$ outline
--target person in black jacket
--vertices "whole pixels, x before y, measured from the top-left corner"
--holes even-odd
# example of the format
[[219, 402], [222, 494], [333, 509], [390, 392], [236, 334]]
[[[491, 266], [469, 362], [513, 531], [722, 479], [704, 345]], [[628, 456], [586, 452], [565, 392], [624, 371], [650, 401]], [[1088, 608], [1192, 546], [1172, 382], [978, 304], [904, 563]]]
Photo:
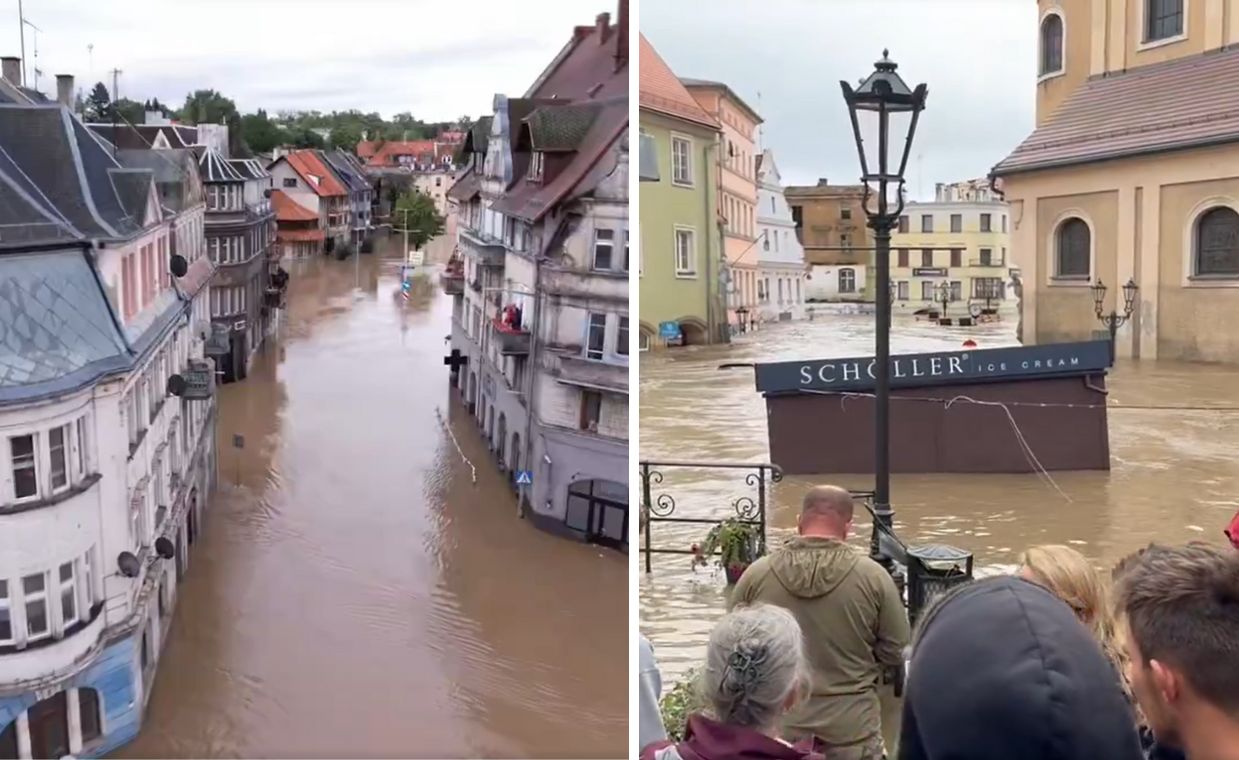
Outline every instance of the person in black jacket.
[[915, 637], [908, 676], [898, 757], [905, 760], [1142, 760], [1132, 711], [1108, 661], [1096, 641], [1065, 603], [1034, 583], [1015, 577], [1001, 576], [969, 583], [954, 590], [925, 613]]

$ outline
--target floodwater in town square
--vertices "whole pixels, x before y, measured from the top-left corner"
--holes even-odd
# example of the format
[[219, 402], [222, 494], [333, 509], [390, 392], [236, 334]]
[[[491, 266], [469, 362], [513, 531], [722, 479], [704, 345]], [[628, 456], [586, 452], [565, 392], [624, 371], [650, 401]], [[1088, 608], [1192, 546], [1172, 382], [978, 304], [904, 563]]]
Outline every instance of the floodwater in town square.
[[[399, 242], [392, 239], [378, 253], [340, 262], [325, 258], [284, 263], [292, 277], [279, 338], [265, 347], [246, 381], [219, 388], [219, 483], [179, 599], [141, 735], [119, 757], [623, 756], [627, 746], [627, 559], [621, 555], [545, 534], [517, 517], [515, 498], [493, 464], [469, 414], [452, 399], [444, 357], [452, 304], [433, 279], [416, 279], [408, 302], [399, 296]], [[449, 248], [439, 242], [429, 258], [442, 263]], [[233, 435], [244, 436], [244, 449], [233, 449]]]
[[[1208, 411], [1217, 408], [1239, 409], [1239, 371], [1227, 367], [1159, 361], [1120, 361], [1109, 377], [1111, 472], [1055, 472], [1047, 479], [1038, 475], [892, 475], [892, 498], [898, 535], [908, 544], [947, 543], [974, 552], [979, 574], [1010, 570], [1022, 548], [1038, 543], [1073, 544], [1103, 568], [1150, 542], [1223, 541], [1222, 530], [1239, 505], [1239, 411]], [[779, 325], [741, 337], [731, 347], [693, 347], [640, 357], [640, 456], [641, 460], [766, 462], [769, 456], [763, 399], [754, 390], [751, 369], [718, 370], [723, 362], [778, 361], [873, 355], [873, 316], [843, 316]], [[704, 640], [725, 606], [723, 577], [703, 568], [692, 572], [687, 555], [654, 555], [652, 574], [640, 573], [640, 627], [653, 643], [667, 683], [700, 661]], [[662, 492], [675, 498], [675, 517], [728, 516], [737, 497], [757, 495], [740, 474], [662, 468], [663, 482], [652, 487], [654, 499]], [[1012, 321], [973, 328], [948, 328], [897, 318], [892, 331], [893, 354], [957, 349], [970, 336], [982, 349], [1016, 344]], [[789, 476], [772, 487], [769, 517], [772, 547], [793, 532], [800, 500], [810, 485], [833, 482], [857, 489], [872, 489], [872, 475], [838, 476]], [[708, 525], [654, 524], [651, 539], [655, 547], [685, 549], [703, 537]], [[871, 524], [863, 511], [856, 518], [856, 543], [865, 544]]]

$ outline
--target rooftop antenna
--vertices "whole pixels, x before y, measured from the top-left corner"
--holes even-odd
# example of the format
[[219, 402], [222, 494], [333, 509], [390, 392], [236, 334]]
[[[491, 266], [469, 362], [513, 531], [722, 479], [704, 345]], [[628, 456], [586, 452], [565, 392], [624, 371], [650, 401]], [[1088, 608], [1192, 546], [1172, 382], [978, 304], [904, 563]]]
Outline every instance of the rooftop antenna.
[[118, 80], [119, 76], [123, 71], [114, 67], [111, 71], [113, 82], [113, 90], [112, 101], [110, 107], [112, 119], [112, 129], [111, 133], [113, 148], [114, 160], [116, 156], [119, 140], [116, 135], [118, 112], [117, 103], [119, 99]]
[[25, 23], [22, 0], [18, 0], [20, 40], [21, 48], [21, 70], [22, 86], [24, 87], [26, 83], [25, 68], [26, 60], [24, 42], [24, 35]]
[[[31, 22], [23, 18], [22, 22], [25, 26], [29, 26], [34, 31], [33, 42], [33, 55], [35, 60], [34, 69], [35, 74], [34, 83], [34, 89], [38, 91], [38, 81], [39, 77], [42, 73], [38, 67], [37, 63], [38, 55], [38, 48], [37, 43], [38, 39], [38, 35], [42, 30]], [[23, 44], [23, 85], [25, 80], [24, 69], [25, 65], [24, 56], [24, 41]]]
[[[762, 123], [757, 124], [757, 150], [758, 154], [762, 153], [763, 149], [762, 139], [763, 135], [762, 130]], [[758, 113], [761, 114], [761, 103], [762, 97], [759, 89], [757, 92], [757, 97]]]

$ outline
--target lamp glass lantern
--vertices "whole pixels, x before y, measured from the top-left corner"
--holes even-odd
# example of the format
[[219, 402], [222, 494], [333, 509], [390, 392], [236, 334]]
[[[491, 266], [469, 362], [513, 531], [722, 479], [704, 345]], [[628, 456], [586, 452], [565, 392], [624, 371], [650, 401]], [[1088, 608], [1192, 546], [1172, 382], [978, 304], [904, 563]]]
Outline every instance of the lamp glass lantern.
[[1104, 306], [1104, 300], [1107, 289], [1107, 287], [1100, 278], [1090, 287], [1095, 307], [1095, 312], [1098, 316], [1102, 315]]
[[919, 116], [925, 105], [928, 88], [923, 83], [911, 89], [897, 73], [897, 64], [889, 59], [889, 50], [884, 50], [882, 59], [875, 64], [875, 70], [854, 89], [846, 80], [840, 82], [848, 109], [862, 170], [865, 211], [869, 217], [888, 216], [897, 217], [902, 211], [904, 200], [904, 177]]
[[1124, 303], [1124, 311], [1126, 315], [1131, 315], [1134, 309], [1134, 305], [1136, 296], [1139, 286], [1135, 283], [1134, 278], [1129, 278], [1129, 280], [1122, 288]]

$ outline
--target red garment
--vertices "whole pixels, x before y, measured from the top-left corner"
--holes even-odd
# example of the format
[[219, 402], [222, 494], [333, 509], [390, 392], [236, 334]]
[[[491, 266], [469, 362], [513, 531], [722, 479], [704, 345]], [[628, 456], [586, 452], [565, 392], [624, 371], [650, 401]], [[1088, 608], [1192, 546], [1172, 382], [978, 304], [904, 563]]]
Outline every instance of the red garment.
[[1227, 537], [1234, 548], [1239, 549], [1239, 511], [1232, 518], [1228, 526], [1224, 529], [1224, 533]]

